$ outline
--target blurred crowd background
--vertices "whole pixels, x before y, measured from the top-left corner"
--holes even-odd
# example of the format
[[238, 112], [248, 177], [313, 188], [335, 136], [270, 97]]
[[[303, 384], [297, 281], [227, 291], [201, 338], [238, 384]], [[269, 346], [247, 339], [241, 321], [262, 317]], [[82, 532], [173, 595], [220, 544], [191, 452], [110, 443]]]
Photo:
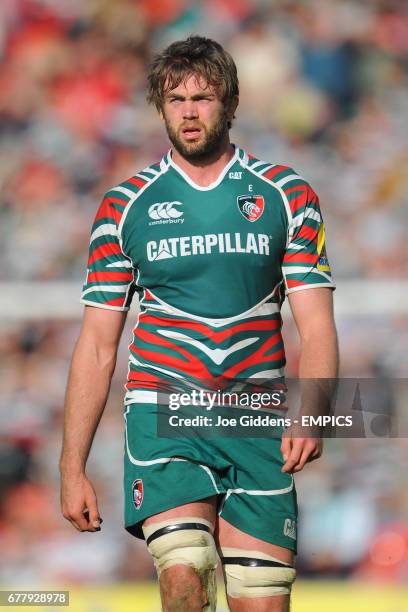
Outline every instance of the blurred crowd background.
[[[231, 139], [262, 159], [291, 165], [311, 182], [320, 197], [328, 235], [328, 252], [336, 281], [374, 279], [387, 291], [387, 282], [406, 278], [408, 230], [408, 120], [408, 4], [402, 0], [328, 0], [322, 1], [258, 0], [2, 0], [0, 7], [0, 258], [0, 282], [71, 281], [78, 284], [78, 300], [84, 275], [90, 225], [102, 195], [110, 187], [161, 157], [168, 147], [161, 122], [145, 102], [146, 68], [153, 53], [173, 41], [195, 32], [221, 41], [237, 61], [242, 97]], [[61, 433], [63, 396], [69, 361], [80, 323], [75, 320], [29, 320], [30, 298], [27, 294], [27, 321], [5, 320], [0, 325], [0, 579], [3, 584], [29, 585], [53, 582], [87, 584], [154, 578], [152, 565], [143, 545], [122, 530], [122, 397], [126, 366], [126, 348], [136, 311], [129, 314], [110, 400], [92, 451], [89, 471], [98, 492], [104, 524], [101, 535], [79, 534], [60, 517], [58, 502], [58, 461]], [[310, 577], [339, 577], [401, 583], [408, 580], [408, 447], [405, 439], [328, 440], [325, 456], [298, 477], [301, 520], [299, 574]], [[408, 315], [356, 314], [338, 319], [343, 376], [407, 376]], [[299, 348], [292, 323], [285, 323], [290, 375], [295, 375]]]

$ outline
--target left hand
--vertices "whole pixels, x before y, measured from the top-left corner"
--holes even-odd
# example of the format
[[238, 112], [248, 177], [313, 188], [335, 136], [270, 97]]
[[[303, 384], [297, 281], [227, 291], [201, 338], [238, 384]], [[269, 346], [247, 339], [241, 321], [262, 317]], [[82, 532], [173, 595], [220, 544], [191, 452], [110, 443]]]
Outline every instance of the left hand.
[[298, 472], [302, 470], [305, 464], [319, 458], [321, 456], [323, 448], [323, 443], [321, 438], [293, 438], [289, 436], [283, 436], [281, 446], [281, 451], [285, 462], [282, 468], [282, 472], [291, 473]]

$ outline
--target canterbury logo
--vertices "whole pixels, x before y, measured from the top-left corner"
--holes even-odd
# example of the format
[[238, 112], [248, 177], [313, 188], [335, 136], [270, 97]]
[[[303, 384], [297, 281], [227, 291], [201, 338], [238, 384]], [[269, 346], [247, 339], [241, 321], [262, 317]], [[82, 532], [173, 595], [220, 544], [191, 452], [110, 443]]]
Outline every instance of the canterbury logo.
[[283, 533], [288, 537], [295, 540], [296, 538], [296, 524], [295, 520], [290, 520], [292, 519], [286, 518], [284, 524]]
[[[182, 203], [178, 201], [172, 201], [170, 202], [165, 202], [157, 203], [153, 204], [149, 207], [148, 212], [149, 217], [155, 221], [160, 223], [167, 222], [178, 222], [179, 218], [183, 216], [183, 211], [178, 210], [177, 206], [182, 206]], [[154, 223], [150, 223], [151, 225]]]

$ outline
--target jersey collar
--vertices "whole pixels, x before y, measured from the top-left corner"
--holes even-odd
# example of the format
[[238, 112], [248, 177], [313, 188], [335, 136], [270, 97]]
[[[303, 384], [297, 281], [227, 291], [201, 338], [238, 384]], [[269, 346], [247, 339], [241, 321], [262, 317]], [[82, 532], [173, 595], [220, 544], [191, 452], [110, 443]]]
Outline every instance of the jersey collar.
[[160, 164], [162, 169], [167, 168], [171, 166], [190, 186], [199, 191], [208, 191], [214, 189], [220, 184], [231, 167], [238, 161], [242, 162], [246, 153], [234, 144], [235, 152], [233, 156], [223, 169], [217, 179], [209, 185], [205, 187], [201, 186], [196, 183], [173, 161], [170, 149], [162, 159]]

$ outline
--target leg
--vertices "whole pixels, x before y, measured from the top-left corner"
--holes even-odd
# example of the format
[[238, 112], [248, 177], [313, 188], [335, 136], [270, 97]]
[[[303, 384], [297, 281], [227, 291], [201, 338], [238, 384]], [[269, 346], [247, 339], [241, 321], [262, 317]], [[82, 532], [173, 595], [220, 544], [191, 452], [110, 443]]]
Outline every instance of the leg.
[[[223, 564], [224, 579], [226, 583], [228, 603], [231, 612], [288, 612], [290, 604], [290, 584], [294, 578], [294, 571], [291, 567], [293, 563], [293, 552], [286, 548], [272, 544], [251, 536], [239, 530], [219, 516], [214, 536]], [[250, 559], [258, 559], [259, 567], [250, 567]]]
[[161, 598], [164, 612], [214, 612], [216, 605], [216, 593], [215, 570], [217, 562], [213, 534], [216, 515], [216, 495], [199, 501], [183, 505], [147, 518], [143, 524], [143, 531], [150, 551], [154, 559], [159, 578]]

